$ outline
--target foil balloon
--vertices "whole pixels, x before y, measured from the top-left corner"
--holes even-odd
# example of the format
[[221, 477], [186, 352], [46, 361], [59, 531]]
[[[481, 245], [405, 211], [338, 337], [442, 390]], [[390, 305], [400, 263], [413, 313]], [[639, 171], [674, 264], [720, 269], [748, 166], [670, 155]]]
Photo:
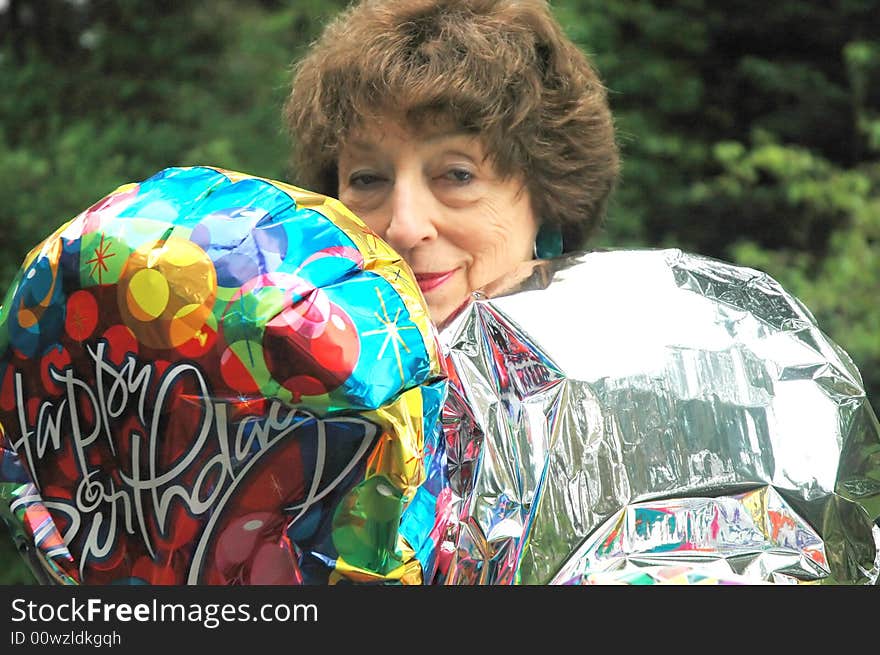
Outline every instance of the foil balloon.
[[623, 568], [611, 570], [592, 570], [557, 583], [564, 585], [625, 585], [629, 586], [660, 585], [672, 585], [683, 586], [698, 585], [702, 586], [761, 585], [770, 583], [731, 573], [726, 566], [715, 566], [711, 564], [680, 564], [627, 566]]
[[810, 311], [765, 273], [674, 249], [596, 251], [529, 263], [491, 286], [440, 329], [449, 364], [451, 389], [442, 416], [454, 517], [441, 543], [445, 584], [586, 584], [661, 581], [804, 584], [876, 584], [880, 567], [880, 459], [880, 428], [852, 359], [820, 330]]
[[58, 229], [28, 254], [0, 309], [0, 512], [41, 581], [86, 584], [303, 584], [346, 582], [420, 583], [432, 578], [438, 533], [434, 521], [445, 486], [437, 420], [447, 384], [436, 333], [410, 268], [338, 201], [278, 182], [211, 167], [168, 168], [141, 182], [123, 185]]

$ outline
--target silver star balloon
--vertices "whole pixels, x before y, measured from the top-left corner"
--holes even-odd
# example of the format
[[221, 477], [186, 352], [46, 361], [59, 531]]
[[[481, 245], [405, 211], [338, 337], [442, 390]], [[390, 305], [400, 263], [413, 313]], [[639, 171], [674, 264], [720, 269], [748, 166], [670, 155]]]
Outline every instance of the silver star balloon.
[[531, 263], [489, 287], [440, 329], [451, 371], [450, 390], [442, 421], [456, 516], [442, 549], [450, 557], [441, 581], [447, 584], [582, 584], [605, 580], [626, 581], [639, 574], [662, 581], [661, 572], [691, 571], [689, 580], [730, 580], [749, 583], [876, 584], [880, 570], [880, 425], [868, 401], [859, 372], [849, 356], [822, 332], [809, 310], [765, 273], [674, 249], [596, 251]]

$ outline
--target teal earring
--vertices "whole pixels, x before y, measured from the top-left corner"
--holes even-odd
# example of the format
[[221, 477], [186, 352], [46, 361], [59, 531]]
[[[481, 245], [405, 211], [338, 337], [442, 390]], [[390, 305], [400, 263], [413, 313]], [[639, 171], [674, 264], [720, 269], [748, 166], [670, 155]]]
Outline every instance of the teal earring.
[[561, 230], [559, 226], [544, 223], [540, 226], [536, 237], [533, 252], [536, 259], [551, 259], [557, 257], [562, 254], [563, 247], [562, 234]]

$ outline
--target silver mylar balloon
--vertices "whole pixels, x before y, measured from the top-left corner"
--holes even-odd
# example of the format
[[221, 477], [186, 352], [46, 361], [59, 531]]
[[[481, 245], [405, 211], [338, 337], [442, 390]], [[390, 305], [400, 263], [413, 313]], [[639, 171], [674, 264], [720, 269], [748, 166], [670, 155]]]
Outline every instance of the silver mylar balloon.
[[809, 310], [765, 273], [674, 249], [598, 251], [533, 262], [493, 285], [442, 327], [440, 335], [452, 367], [450, 394], [442, 419], [457, 517], [444, 548], [451, 558], [442, 581], [447, 584], [576, 584], [661, 570], [701, 569], [719, 579], [768, 583], [877, 584], [880, 561], [880, 425], [866, 397], [861, 377], [849, 356], [820, 330]]

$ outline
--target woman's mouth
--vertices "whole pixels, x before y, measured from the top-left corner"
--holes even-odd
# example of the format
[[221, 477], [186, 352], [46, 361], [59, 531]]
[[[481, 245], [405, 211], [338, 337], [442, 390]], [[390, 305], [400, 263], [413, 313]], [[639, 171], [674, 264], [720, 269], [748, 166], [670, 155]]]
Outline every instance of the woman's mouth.
[[437, 288], [446, 282], [458, 269], [454, 269], [448, 271], [437, 273], [416, 273], [415, 277], [418, 284], [423, 294], [427, 292]]

